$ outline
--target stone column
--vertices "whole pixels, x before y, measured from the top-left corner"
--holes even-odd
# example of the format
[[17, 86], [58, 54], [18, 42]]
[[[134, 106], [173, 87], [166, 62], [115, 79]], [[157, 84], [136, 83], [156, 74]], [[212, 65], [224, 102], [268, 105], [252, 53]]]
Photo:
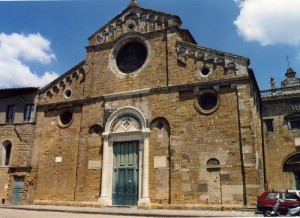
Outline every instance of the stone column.
[[143, 155], [142, 178], [142, 197], [143, 198], [139, 199], [138, 205], [141, 209], [142, 208], [150, 209], [151, 205], [150, 203], [149, 192], [149, 143], [150, 129], [145, 129], [142, 131], [144, 138], [144, 146]]
[[99, 200], [100, 205], [106, 206], [111, 205], [111, 200], [112, 199], [108, 198], [108, 186], [109, 180], [108, 176], [109, 172], [108, 173], [109, 168], [108, 163], [108, 136], [107, 132], [102, 134], [104, 142], [103, 145], [102, 166], [102, 170], [101, 187], [101, 192]]

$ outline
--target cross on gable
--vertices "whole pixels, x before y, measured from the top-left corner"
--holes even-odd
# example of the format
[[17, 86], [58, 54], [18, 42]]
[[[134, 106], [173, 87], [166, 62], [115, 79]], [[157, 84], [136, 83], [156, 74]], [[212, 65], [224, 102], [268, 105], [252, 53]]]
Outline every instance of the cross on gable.
[[290, 65], [289, 61], [290, 57], [287, 55], [286, 54], [285, 58], [287, 61], [288, 67], [290, 67]]

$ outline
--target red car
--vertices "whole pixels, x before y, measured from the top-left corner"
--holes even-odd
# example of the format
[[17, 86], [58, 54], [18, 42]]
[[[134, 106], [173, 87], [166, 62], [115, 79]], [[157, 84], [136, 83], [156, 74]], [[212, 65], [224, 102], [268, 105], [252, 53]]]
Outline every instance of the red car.
[[295, 206], [300, 205], [300, 198], [296, 193], [279, 191], [264, 191], [258, 198], [257, 205], [257, 209], [262, 212], [265, 216], [272, 216], [271, 211], [273, 210], [273, 206], [277, 203], [276, 197], [280, 196], [278, 197], [281, 199], [285, 199], [284, 202], [280, 203], [279, 209], [278, 210], [281, 215], [286, 215], [288, 211], [287, 206]]

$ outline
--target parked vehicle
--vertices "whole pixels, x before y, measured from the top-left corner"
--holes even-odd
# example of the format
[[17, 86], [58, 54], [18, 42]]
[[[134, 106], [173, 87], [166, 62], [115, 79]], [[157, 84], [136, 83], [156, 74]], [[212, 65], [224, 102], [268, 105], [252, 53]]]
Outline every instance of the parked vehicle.
[[273, 208], [277, 202], [276, 197], [280, 199], [284, 199], [284, 201], [280, 202], [279, 206], [276, 210], [282, 215], [287, 215], [288, 213], [288, 207], [292, 207], [300, 204], [300, 198], [296, 193], [280, 191], [264, 191], [258, 198], [257, 205], [257, 209], [262, 212], [265, 216], [272, 216], [274, 215]]
[[[286, 216], [296, 216], [300, 215], [300, 202], [294, 202], [298, 204], [293, 205], [286, 205], [288, 210]], [[282, 216], [282, 215], [279, 211], [280, 204], [285, 202], [285, 199], [280, 199], [279, 196], [279, 192], [277, 198], [276, 196], [276, 201], [277, 201], [273, 208], [273, 211], [269, 214], [267, 215], [274, 216]]]
[[300, 198], [300, 190], [288, 190], [288, 192], [292, 193], [296, 193]]

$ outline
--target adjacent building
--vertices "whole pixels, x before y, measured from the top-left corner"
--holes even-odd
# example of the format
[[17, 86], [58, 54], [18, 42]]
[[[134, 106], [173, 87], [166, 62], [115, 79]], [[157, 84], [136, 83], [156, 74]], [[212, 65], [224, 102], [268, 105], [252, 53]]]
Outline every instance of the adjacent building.
[[299, 166], [300, 160], [299, 152], [300, 140], [300, 79], [296, 77], [296, 73], [290, 66], [285, 73], [286, 79], [281, 82], [281, 86], [277, 88], [272, 80], [273, 84], [271, 90], [265, 90], [261, 92], [263, 109], [262, 107], [262, 113], [264, 124], [264, 144], [265, 154], [266, 176], [266, 187], [270, 189], [284, 190], [287, 189], [300, 189], [300, 170]]
[[0, 193], [2, 204], [7, 203], [28, 203], [32, 200], [31, 195], [34, 191], [32, 186], [34, 181], [35, 176], [31, 173], [32, 147], [34, 137], [35, 123], [35, 110], [38, 98], [37, 95], [38, 88], [14, 88], [10, 89], [1, 89], [0, 92], [0, 149]]

